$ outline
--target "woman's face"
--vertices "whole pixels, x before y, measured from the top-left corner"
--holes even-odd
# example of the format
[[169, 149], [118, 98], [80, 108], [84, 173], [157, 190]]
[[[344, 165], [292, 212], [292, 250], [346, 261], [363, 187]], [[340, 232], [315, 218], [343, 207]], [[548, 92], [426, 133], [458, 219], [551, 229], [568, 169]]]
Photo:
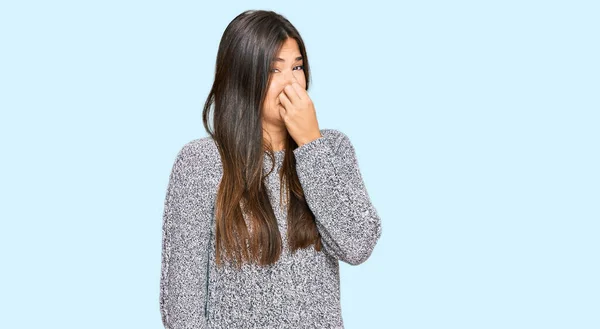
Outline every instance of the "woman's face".
[[296, 40], [292, 38], [288, 38], [284, 43], [280, 51], [275, 58], [272, 64], [270, 75], [271, 75], [271, 81], [268, 87], [267, 95], [264, 103], [263, 114], [263, 120], [270, 124], [278, 126], [283, 125], [283, 121], [280, 115], [280, 109], [282, 106], [279, 99], [279, 95], [283, 92], [284, 86], [292, 84], [295, 80], [306, 90], [306, 84], [302, 58], [298, 59], [301, 55]]

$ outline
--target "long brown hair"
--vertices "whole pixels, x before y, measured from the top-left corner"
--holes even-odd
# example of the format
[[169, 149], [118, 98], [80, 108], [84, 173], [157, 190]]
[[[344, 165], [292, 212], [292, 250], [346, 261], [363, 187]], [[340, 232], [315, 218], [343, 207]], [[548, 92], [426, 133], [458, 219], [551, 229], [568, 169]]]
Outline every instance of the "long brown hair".
[[[276, 263], [282, 251], [282, 240], [275, 215], [264, 184], [263, 167], [263, 158], [266, 151], [273, 164], [275, 160], [271, 145], [263, 138], [262, 111], [271, 78], [270, 71], [272, 59], [276, 56], [287, 38], [296, 39], [302, 57], [307, 91], [309, 84], [309, 63], [303, 40], [294, 26], [284, 17], [272, 11], [258, 10], [246, 10], [233, 19], [224, 31], [218, 50], [214, 82], [203, 108], [203, 121], [205, 129], [216, 143], [222, 160], [223, 174], [217, 193], [215, 209], [216, 231], [216, 265], [221, 265], [222, 253], [239, 268], [244, 261], [265, 265]], [[288, 224], [288, 245], [291, 252], [314, 245], [315, 250], [321, 251], [321, 241], [313, 214], [306, 203], [301, 185], [296, 172], [295, 158], [293, 152], [297, 145], [288, 133], [280, 178], [281, 189], [280, 200], [285, 190]], [[209, 126], [209, 112], [214, 102], [213, 132]], [[249, 228], [244, 216], [248, 216]], [[267, 175], [274, 171], [272, 166]]]

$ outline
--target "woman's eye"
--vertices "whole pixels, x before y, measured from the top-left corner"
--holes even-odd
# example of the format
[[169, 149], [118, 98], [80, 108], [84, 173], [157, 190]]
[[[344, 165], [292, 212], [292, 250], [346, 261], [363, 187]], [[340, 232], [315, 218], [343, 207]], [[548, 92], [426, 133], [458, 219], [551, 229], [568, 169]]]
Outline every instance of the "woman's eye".
[[[298, 65], [300, 66], [296, 66], [295, 68], [299, 68], [303, 70], [304, 68], [304, 66], [302, 65]], [[279, 70], [275, 68], [270, 70], [272, 71], [270, 72], [275, 72], [275, 70]]]

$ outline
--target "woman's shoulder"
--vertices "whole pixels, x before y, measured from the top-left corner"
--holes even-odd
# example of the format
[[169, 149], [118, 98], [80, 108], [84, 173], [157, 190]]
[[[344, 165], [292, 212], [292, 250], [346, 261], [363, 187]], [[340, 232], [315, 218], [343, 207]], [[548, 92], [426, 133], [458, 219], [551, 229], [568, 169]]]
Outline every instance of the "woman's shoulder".
[[192, 155], [209, 155], [212, 153], [217, 152], [216, 144], [214, 140], [209, 136], [198, 138], [189, 141], [184, 144], [181, 148], [180, 152], [184, 152], [185, 154]]
[[198, 169], [209, 169], [213, 168], [216, 169], [220, 163], [220, 158], [216, 144], [210, 136], [205, 136], [207, 137], [196, 138], [185, 143], [180, 149], [177, 156], [177, 159], [182, 162], [184, 167], [192, 167]]
[[[219, 151], [215, 141], [211, 136], [204, 136], [206, 137], [196, 138], [185, 143], [180, 149], [177, 158], [184, 161], [184, 163], [205, 166], [218, 166], [221, 164]], [[334, 149], [337, 149], [345, 143], [350, 143], [348, 136], [344, 132], [339, 129], [331, 128], [324, 128], [320, 130], [323, 137]]]

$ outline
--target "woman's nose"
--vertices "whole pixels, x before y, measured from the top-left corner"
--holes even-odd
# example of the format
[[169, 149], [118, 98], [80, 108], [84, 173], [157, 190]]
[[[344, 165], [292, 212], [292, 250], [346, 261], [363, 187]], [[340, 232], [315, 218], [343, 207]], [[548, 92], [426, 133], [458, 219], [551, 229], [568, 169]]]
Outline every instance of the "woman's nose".
[[284, 79], [284, 85], [290, 85], [295, 81], [295, 77], [293, 76], [293, 72], [289, 72], [285, 74]]

